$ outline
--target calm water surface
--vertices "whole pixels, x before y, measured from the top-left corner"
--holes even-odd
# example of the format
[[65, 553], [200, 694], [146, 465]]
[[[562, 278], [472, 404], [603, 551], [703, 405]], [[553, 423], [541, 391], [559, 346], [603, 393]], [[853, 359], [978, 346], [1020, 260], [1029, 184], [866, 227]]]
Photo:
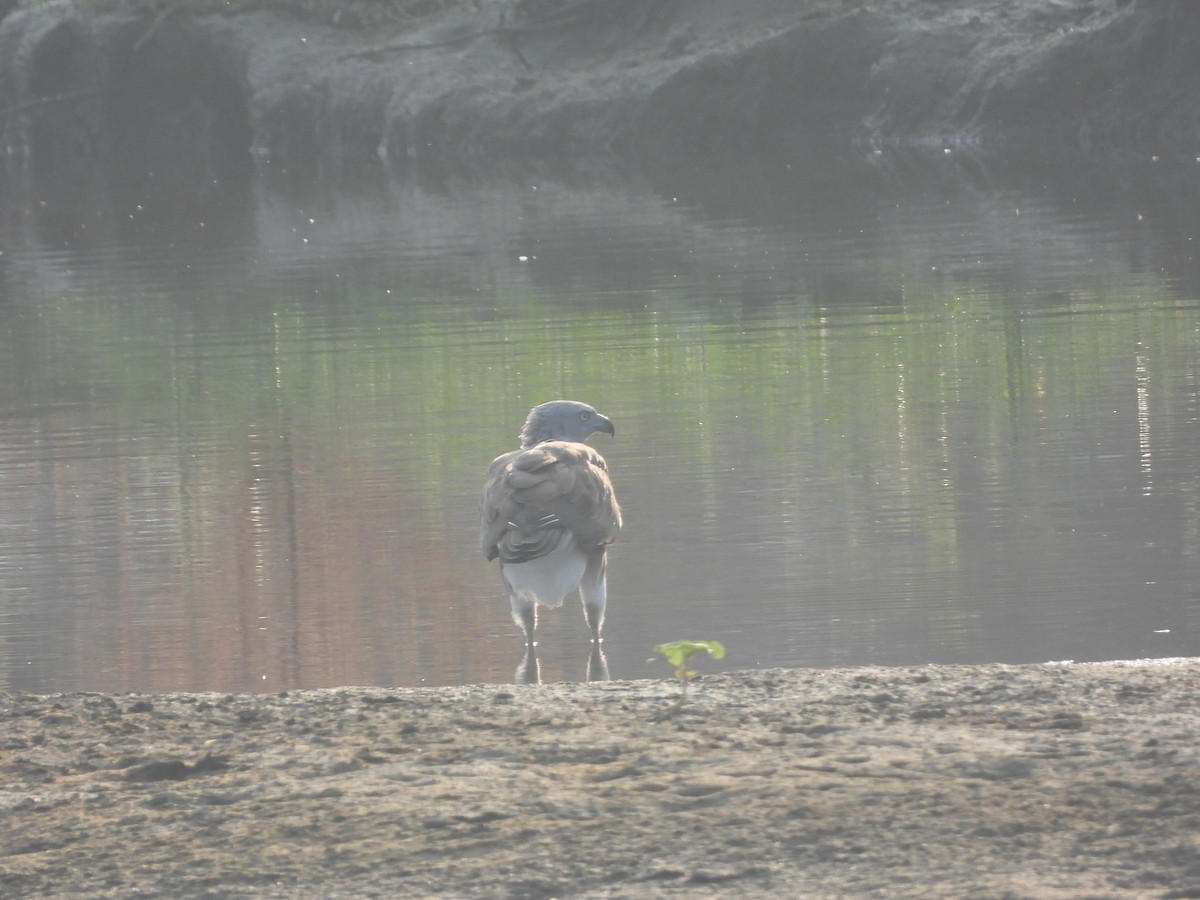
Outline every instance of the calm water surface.
[[[198, 203], [155, 195], [15, 201], [0, 228], [0, 690], [266, 690], [351, 684], [410, 685], [510, 681], [523, 652], [496, 574], [477, 551], [477, 490], [487, 461], [510, 448], [527, 407], [558, 395], [590, 401], [617, 422], [617, 438], [592, 442], [608, 457], [628, 524], [611, 556], [607, 659], [613, 678], [668, 674], [650, 647], [680, 637], [720, 638], [728, 647], [727, 668], [1200, 656], [1200, 166], [1091, 170], [1015, 178], [947, 161], [906, 167], [887, 159], [802, 175], [789, 169], [618, 185], [567, 185], [532, 178], [500, 186], [351, 188], [302, 196], [257, 185]], [[582, 679], [589, 649], [577, 602], [543, 616], [541, 667], [545, 680]]]

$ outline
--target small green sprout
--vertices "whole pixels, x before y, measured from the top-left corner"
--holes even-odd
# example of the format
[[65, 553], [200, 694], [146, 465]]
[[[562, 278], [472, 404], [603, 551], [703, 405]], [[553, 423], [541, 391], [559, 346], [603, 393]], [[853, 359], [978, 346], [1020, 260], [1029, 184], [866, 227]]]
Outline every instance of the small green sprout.
[[686, 696], [689, 682], [697, 673], [689, 668], [688, 663], [690, 656], [704, 651], [717, 660], [725, 657], [725, 647], [719, 641], [691, 640], [680, 640], [655, 646], [654, 651], [664, 656], [667, 662], [675, 667], [675, 676], [681, 683], [680, 701]]

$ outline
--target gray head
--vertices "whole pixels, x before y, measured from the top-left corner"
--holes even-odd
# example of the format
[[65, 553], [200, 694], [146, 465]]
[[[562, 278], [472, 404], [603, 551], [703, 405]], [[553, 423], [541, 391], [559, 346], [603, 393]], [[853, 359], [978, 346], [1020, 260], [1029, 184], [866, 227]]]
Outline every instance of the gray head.
[[612, 422], [587, 404], [569, 400], [555, 400], [534, 407], [529, 413], [520, 434], [521, 448], [527, 448], [539, 443], [550, 440], [585, 442], [592, 433], [599, 432], [615, 435], [615, 429]]

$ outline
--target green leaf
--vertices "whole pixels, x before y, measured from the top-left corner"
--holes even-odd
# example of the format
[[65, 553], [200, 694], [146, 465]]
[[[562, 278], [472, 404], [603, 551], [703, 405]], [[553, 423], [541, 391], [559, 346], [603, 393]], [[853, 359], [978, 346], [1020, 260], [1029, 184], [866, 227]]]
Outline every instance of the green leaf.
[[682, 678], [686, 678], [696, 674], [687, 670], [686, 661], [695, 653], [704, 652], [716, 659], [722, 659], [725, 655], [725, 646], [718, 641], [692, 640], [680, 640], [655, 646], [654, 651], [664, 656], [668, 662], [678, 670], [677, 675]]

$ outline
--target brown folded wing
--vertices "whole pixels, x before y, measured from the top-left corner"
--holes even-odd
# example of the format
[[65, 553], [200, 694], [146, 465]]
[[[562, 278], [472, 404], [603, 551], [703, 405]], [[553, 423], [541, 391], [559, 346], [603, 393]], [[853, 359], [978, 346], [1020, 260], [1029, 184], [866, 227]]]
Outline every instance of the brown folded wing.
[[552, 441], [500, 456], [489, 467], [482, 498], [481, 517], [481, 547], [489, 561], [499, 556], [504, 563], [524, 562], [543, 556], [557, 547], [565, 531], [570, 532], [583, 552], [614, 541], [621, 527], [621, 516], [603, 456], [583, 443]]

